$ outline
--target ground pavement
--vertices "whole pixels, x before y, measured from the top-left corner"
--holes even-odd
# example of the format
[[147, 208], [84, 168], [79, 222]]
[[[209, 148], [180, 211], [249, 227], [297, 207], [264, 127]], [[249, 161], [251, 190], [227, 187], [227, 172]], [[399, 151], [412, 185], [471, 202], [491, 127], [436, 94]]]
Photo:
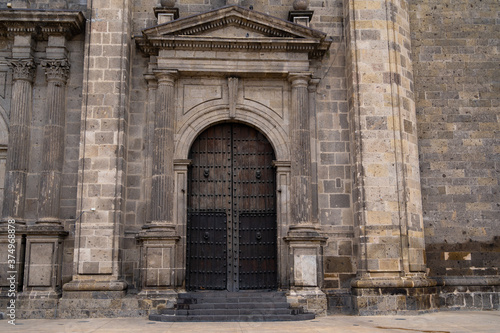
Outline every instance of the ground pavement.
[[365, 333], [379, 332], [388, 333], [392, 332], [407, 333], [417, 332], [432, 333], [462, 333], [477, 332], [500, 333], [500, 311], [442, 311], [438, 312], [415, 316], [337, 316], [320, 317], [314, 320], [297, 322], [259, 322], [191, 323], [173, 323], [153, 322], [143, 318], [109, 318], [87, 319], [62, 319], [50, 320], [44, 319], [16, 320], [17, 325], [11, 326], [6, 319], [0, 321], [0, 332], [56, 332], [82, 332], [101, 333], [124, 332], [141, 332], [145, 333], [166, 332], [182, 333], [186, 332], [215, 333], [232, 332], [236, 333], [245, 332], [273, 333], [278, 332], [295, 333], [322, 332], [348, 332]]

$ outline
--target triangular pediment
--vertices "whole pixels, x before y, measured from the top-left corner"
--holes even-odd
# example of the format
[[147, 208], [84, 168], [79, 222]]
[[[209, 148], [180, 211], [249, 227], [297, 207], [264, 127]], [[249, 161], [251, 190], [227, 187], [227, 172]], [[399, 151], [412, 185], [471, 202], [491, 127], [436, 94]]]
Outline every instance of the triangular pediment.
[[[147, 53], [153, 53], [159, 49], [182, 48], [204, 48], [243, 49], [247, 48], [260, 49], [274, 49], [279, 48], [296, 52], [323, 53], [327, 50], [331, 42], [325, 33], [300, 25], [238, 6], [233, 5], [220, 8], [215, 10], [175, 20], [142, 30], [142, 37], [136, 38], [139, 47]], [[272, 42], [273, 48], [268, 47]]]

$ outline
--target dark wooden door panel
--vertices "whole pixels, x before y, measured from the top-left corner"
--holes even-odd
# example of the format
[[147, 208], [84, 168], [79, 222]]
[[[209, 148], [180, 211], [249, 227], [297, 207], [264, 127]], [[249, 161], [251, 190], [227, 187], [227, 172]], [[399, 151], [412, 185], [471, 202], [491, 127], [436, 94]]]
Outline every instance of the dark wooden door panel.
[[189, 259], [187, 264], [188, 273], [185, 287], [189, 290], [203, 289], [222, 290], [226, 289], [226, 239], [227, 235], [226, 222], [226, 212], [190, 212], [188, 222], [188, 233], [190, 238], [187, 248], [187, 255]]
[[275, 213], [246, 213], [240, 214], [240, 238], [239, 247], [240, 251], [239, 266], [239, 274], [240, 278], [239, 289], [274, 289], [277, 287], [276, 256], [276, 229], [275, 225], [276, 217]]
[[[242, 124], [220, 124], [209, 128], [198, 137], [191, 148], [190, 157], [192, 164], [189, 177], [188, 202], [187, 267], [186, 285], [188, 289], [227, 289], [233, 291], [241, 289], [273, 289], [277, 287], [275, 184], [275, 175], [273, 166], [274, 152], [268, 140], [259, 132], [253, 128]], [[225, 223], [225, 229], [221, 228], [221, 223]]]

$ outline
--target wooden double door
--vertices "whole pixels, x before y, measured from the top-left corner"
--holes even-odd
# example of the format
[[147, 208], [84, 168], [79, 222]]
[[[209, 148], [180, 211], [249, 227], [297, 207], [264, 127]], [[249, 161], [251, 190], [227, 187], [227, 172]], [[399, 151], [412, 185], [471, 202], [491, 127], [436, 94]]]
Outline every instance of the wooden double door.
[[274, 152], [268, 140], [256, 129], [239, 123], [224, 123], [210, 127], [197, 137], [191, 148], [190, 154], [191, 164], [189, 176], [187, 238], [186, 286], [187, 290], [227, 290], [231, 291], [261, 289], [277, 289], [277, 235], [275, 187], [275, 172], [272, 163], [274, 159]]

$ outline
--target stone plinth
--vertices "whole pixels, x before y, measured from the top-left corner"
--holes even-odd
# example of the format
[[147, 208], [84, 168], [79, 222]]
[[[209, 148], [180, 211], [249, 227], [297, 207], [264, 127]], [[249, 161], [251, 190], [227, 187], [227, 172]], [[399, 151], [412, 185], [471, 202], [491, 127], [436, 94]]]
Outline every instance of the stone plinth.
[[412, 314], [424, 313], [432, 311], [436, 311], [439, 307], [439, 289], [435, 281], [422, 277], [412, 277], [414, 278], [374, 279], [357, 279], [352, 282], [353, 308], [355, 314], [362, 315]]
[[322, 247], [328, 238], [319, 235], [318, 230], [311, 226], [294, 226], [289, 229], [288, 236], [283, 239], [288, 243], [288, 262], [290, 266], [290, 276], [287, 277], [290, 282], [290, 290], [287, 297], [289, 303], [306, 307], [308, 311], [316, 313], [318, 315], [326, 315], [327, 301], [325, 293], [321, 290], [323, 279], [323, 264]]
[[166, 296], [171, 296], [173, 290], [177, 285], [178, 268], [176, 268], [176, 245], [180, 237], [170, 232], [165, 232], [161, 230], [146, 230], [140, 233], [137, 238], [141, 243], [141, 279], [142, 283], [141, 288], [141, 293], [148, 295], [153, 295], [157, 297], [164, 292]]

